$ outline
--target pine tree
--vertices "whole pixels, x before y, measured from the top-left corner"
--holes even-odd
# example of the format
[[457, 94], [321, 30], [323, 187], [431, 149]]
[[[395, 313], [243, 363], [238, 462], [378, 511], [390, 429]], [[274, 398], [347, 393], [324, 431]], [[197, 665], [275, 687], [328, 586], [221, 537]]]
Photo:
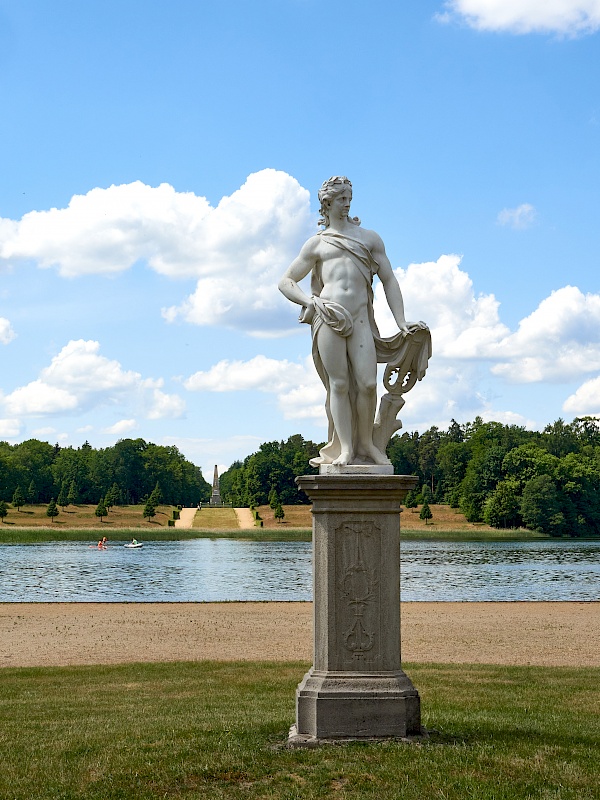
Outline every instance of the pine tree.
[[7, 516], [8, 512], [8, 508], [7, 503], [3, 500], [1, 501], [0, 502], [0, 518], [3, 524], [4, 524], [4, 518]]
[[422, 520], [424, 520], [426, 525], [428, 524], [428, 520], [433, 517], [431, 510], [427, 501], [424, 501], [423, 505], [420, 512], [419, 517]]
[[31, 503], [35, 503], [37, 496], [37, 491], [34, 480], [32, 480], [29, 485], [27, 492], [27, 500]]
[[51, 518], [52, 524], [55, 517], [59, 515], [59, 511], [56, 504], [54, 498], [52, 498], [46, 509], [46, 515]]
[[275, 510], [280, 503], [279, 496], [275, 487], [272, 487], [270, 491], [268, 499], [270, 508]]
[[149, 502], [151, 502], [155, 509], [161, 503], [162, 499], [162, 493], [158, 482], [157, 482], [149, 498]]
[[410, 490], [405, 497], [404, 504], [407, 509], [416, 508], [417, 506], [416, 494], [414, 490]]
[[420, 494], [423, 499], [423, 501], [428, 503], [432, 502], [433, 498], [433, 494], [428, 484], [423, 484]]
[[276, 520], [280, 523], [282, 522], [285, 516], [285, 513], [281, 503], [278, 503], [274, 511], [274, 516]]
[[21, 507], [25, 504], [25, 500], [20, 486], [17, 486], [14, 492], [12, 500], [12, 505], [17, 508], [19, 512]]
[[61, 507], [64, 511], [67, 505], [69, 504], [68, 499], [68, 495], [66, 487], [66, 481], [64, 481], [61, 488], [59, 495], [57, 499], [57, 505]]
[[78, 493], [77, 486], [75, 480], [72, 480], [68, 491], [67, 498], [68, 504], [75, 505], [78, 500]]
[[105, 498], [105, 505], [109, 511], [114, 506], [120, 504], [121, 498], [121, 492], [117, 484], [118, 483], [114, 483], [107, 492]]
[[103, 517], [107, 516], [107, 509], [105, 505], [103, 500], [101, 499], [98, 504], [95, 510], [95, 515], [100, 518], [101, 524], [103, 520]]
[[146, 503], [143, 512], [143, 517], [149, 520], [156, 515], [156, 507], [153, 503], [150, 497]]

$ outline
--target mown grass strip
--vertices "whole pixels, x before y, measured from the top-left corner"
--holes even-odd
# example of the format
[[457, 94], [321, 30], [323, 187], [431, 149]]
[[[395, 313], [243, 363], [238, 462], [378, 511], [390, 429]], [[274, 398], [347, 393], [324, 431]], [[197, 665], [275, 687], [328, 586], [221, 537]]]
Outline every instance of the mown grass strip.
[[[0, 530], [0, 543], [37, 543], [55, 541], [84, 541], [89, 543], [96, 541], [100, 535], [106, 535], [110, 542], [126, 541], [134, 536], [142, 542], [161, 541], [177, 541], [208, 538], [213, 539], [219, 538], [260, 541], [311, 541], [312, 535], [310, 528], [282, 528], [228, 529], [198, 528], [187, 529], [175, 528], [158, 528], [147, 530], [121, 528], [112, 530], [80, 529], [25, 528]], [[546, 535], [525, 531], [465, 531], [439, 530], [432, 531], [414, 530], [401, 528], [401, 537], [402, 541], [446, 541], [467, 542], [471, 541], [486, 542], [500, 541], [513, 542], [544, 540], [553, 540]]]
[[196, 512], [193, 522], [193, 528], [201, 528], [215, 530], [230, 530], [239, 528], [236, 514], [233, 508], [227, 507], [204, 507]]
[[401, 526], [401, 536], [402, 540], [421, 541], [448, 541], [467, 542], [471, 541], [490, 542], [494, 541], [519, 542], [552, 539], [547, 535], [523, 529], [500, 529], [492, 531], [488, 529], [482, 530], [475, 528], [471, 530], [448, 530], [433, 528], [429, 530], [405, 528]]
[[407, 670], [421, 694], [425, 726], [436, 731], [423, 745], [392, 742], [330, 746], [316, 750], [288, 750], [282, 747], [294, 715], [294, 692], [307, 664], [203, 662], [43, 669], [3, 669], [0, 687], [0, 796], [17, 800], [97, 800], [178, 798], [310, 800], [339, 797], [348, 800], [419, 800], [423, 798], [495, 800], [598, 800], [600, 787], [596, 765], [600, 738], [600, 669], [586, 669], [445, 665], [406, 665]]
[[108, 537], [108, 544], [127, 541], [134, 537], [145, 543], [163, 541], [178, 541], [210, 538], [241, 539], [259, 541], [311, 541], [311, 529], [286, 529], [282, 530], [258, 529], [243, 530], [238, 528], [234, 530], [190, 529], [165, 528], [144, 531], [122, 528], [111, 531], [102, 531], [86, 529], [69, 529], [55, 530], [43, 528], [22, 529], [6, 531], [0, 530], [0, 543], [27, 544], [32, 543], [77, 541], [92, 544], [98, 541], [99, 536], [104, 535]]

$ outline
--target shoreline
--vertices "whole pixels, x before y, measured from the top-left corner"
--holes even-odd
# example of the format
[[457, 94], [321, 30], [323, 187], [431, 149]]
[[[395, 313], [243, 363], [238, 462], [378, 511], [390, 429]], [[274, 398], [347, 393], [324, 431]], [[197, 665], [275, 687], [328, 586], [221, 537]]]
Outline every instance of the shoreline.
[[[312, 602], [234, 601], [222, 603], [157, 602], [78, 603], [68, 602], [0, 603], [0, 667], [58, 666], [152, 662], [216, 660], [312, 661]], [[600, 601], [531, 601], [435, 602], [402, 602], [402, 656], [403, 662], [600, 667]]]

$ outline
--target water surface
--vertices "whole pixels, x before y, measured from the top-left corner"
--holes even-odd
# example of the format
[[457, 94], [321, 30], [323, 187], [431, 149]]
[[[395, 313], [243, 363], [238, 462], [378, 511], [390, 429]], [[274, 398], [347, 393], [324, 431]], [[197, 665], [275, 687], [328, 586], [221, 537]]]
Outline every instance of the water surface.
[[[159, 601], [294, 600], [312, 600], [311, 544], [304, 542], [260, 542], [218, 539], [146, 543], [142, 549], [131, 550], [114, 543], [104, 552], [80, 542], [0, 545], [0, 602], [71, 601], [80, 602]], [[600, 600], [600, 541], [541, 541], [527, 542], [402, 542], [401, 588], [403, 601]]]

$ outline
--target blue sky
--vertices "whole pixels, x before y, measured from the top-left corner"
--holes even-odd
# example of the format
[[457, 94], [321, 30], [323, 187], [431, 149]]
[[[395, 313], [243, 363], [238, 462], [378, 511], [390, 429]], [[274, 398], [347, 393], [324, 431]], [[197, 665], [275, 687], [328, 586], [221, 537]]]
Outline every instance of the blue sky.
[[[431, 325], [434, 353], [427, 376], [408, 396], [402, 416], [405, 431], [482, 417], [538, 429], [560, 417], [600, 415], [600, 0], [423, 0], [326, 3], [309, 0], [98, 1], [0, 0], [0, 437], [13, 443], [34, 437], [65, 445], [105, 447], [126, 436], [177, 446], [209, 476], [268, 441], [299, 433], [318, 442], [325, 439], [323, 392], [310, 361], [310, 331], [296, 322], [298, 309], [279, 295], [275, 285], [302, 243], [317, 228], [317, 187], [332, 174], [348, 175], [354, 184], [353, 213], [382, 236], [404, 293], [407, 317]], [[383, 332], [393, 331], [379, 291], [375, 301]]]

